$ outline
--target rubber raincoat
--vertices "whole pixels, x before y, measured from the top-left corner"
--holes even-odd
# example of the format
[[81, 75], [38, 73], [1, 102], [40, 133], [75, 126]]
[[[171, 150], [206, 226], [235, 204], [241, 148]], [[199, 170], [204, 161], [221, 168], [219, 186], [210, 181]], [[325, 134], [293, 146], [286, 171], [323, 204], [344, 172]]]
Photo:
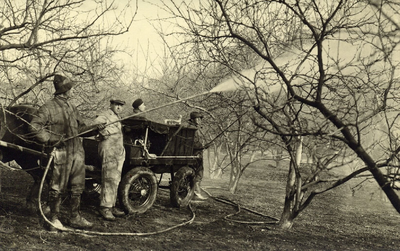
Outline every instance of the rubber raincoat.
[[125, 158], [125, 151], [123, 141], [122, 126], [120, 122], [114, 122], [121, 118], [110, 109], [97, 116], [94, 123], [107, 123], [106, 128], [100, 131], [98, 138], [100, 141], [98, 150], [100, 158], [102, 159], [102, 189], [100, 197], [100, 207], [106, 207], [111, 208], [115, 206], [117, 196], [118, 186], [121, 179], [121, 174], [123, 165]]
[[[37, 140], [45, 145], [52, 146], [63, 139], [75, 136], [80, 132], [88, 128], [85, 124], [78, 110], [66, 99], [60, 96], [55, 96], [54, 98], [43, 105], [38, 111], [37, 115], [31, 120], [31, 130], [35, 135]], [[66, 141], [59, 147], [55, 153], [54, 161], [54, 165], [51, 171], [50, 191], [51, 190], [59, 194], [65, 193], [69, 187], [71, 194], [80, 195], [84, 189], [85, 179], [84, 151], [81, 138], [75, 137]]]
[[188, 127], [197, 128], [197, 129], [194, 136], [193, 149], [193, 155], [195, 155], [200, 157], [197, 161], [195, 168], [196, 174], [195, 172], [194, 182], [201, 182], [203, 178], [204, 173], [203, 158], [204, 143], [199, 128], [199, 126], [193, 122], [194, 121], [189, 120], [187, 125]]

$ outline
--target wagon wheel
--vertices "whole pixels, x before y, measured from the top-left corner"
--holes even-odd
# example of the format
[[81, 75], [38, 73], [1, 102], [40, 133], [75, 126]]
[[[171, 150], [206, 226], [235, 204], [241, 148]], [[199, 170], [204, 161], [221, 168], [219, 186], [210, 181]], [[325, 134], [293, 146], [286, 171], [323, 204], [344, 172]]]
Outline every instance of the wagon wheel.
[[170, 192], [170, 197], [172, 205], [176, 207], [186, 207], [189, 203], [193, 196], [194, 192], [194, 181], [193, 181], [195, 174], [194, 170], [190, 167], [184, 166], [177, 171], [172, 182]]
[[101, 185], [98, 181], [93, 179], [88, 179], [90, 180], [86, 180], [85, 183], [84, 193], [88, 196], [93, 198], [97, 198], [100, 196], [101, 190]]
[[82, 200], [86, 203], [84, 203], [86, 206], [91, 205], [96, 205], [96, 206], [100, 203], [101, 183], [94, 179], [88, 179], [86, 180], [85, 181], [85, 186], [84, 190], [82, 194]]
[[152, 171], [145, 167], [137, 167], [127, 172], [123, 178], [120, 184], [119, 190], [119, 194], [121, 203], [126, 211], [131, 214], [136, 213], [143, 213], [149, 209], [153, 204], [156, 198], [158, 186], [157, 185], [157, 180], [155, 175]]

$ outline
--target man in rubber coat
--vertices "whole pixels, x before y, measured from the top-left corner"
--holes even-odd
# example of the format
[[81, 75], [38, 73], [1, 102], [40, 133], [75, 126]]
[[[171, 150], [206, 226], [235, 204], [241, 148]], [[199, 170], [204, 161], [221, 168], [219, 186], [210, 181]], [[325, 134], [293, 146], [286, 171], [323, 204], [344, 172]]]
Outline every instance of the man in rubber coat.
[[202, 194], [202, 190], [200, 186], [200, 184], [202, 180], [204, 172], [203, 161], [203, 151], [205, 148], [203, 141], [201, 137], [199, 129], [201, 128], [201, 121], [203, 117], [203, 115], [199, 112], [191, 112], [190, 114], [190, 118], [188, 121], [188, 126], [190, 127], [194, 127], [198, 129], [195, 134], [194, 138], [193, 149], [193, 155], [196, 155], [200, 157], [197, 162], [196, 167], [196, 171], [194, 179], [193, 178], [194, 184], [194, 191], [195, 197], [194, 199], [206, 200], [208, 198]]
[[115, 216], [120, 217], [125, 215], [124, 212], [115, 207], [117, 196], [118, 188], [121, 178], [121, 173], [125, 158], [125, 151], [123, 143], [122, 125], [121, 124], [119, 115], [125, 102], [120, 100], [110, 100], [110, 108], [97, 116], [94, 123], [106, 123], [107, 125], [103, 130], [99, 131], [98, 139], [100, 140], [98, 148], [99, 155], [102, 161], [102, 182], [101, 186], [102, 188], [100, 196], [100, 209], [99, 211], [105, 220], [115, 220]]
[[[69, 223], [71, 227], [78, 228], [89, 228], [94, 225], [81, 216], [79, 210], [81, 197], [85, 184], [85, 175], [84, 152], [81, 138], [77, 137], [79, 133], [92, 129], [105, 128], [101, 125], [86, 126], [78, 110], [69, 101], [71, 94], [71, 88], [76, 84], [67, 78], [61, 75], [55, 75], [53, 82], [55, 89], [54, 98], [50, 100], [40, 107], [37, 114], [31, 121], [31, 130], [34, 134], [37, 140], [49, 148], [55, 147], [54, 162], [50, 173], [49, 196], [48, 201], [50, 208], [50, 220], [57, 229], [62, 229], [63, 225], [58, 219], [60, 211], [61, 200], [61, 196], [69, 190], [70, 194], [70, 216]], [[50, 230], [55, 231], [54, 227], [50, 225]], [[95, 135], [98, 132], [93, 130]], [[84, 136], [91, 136], [89, 134]]]

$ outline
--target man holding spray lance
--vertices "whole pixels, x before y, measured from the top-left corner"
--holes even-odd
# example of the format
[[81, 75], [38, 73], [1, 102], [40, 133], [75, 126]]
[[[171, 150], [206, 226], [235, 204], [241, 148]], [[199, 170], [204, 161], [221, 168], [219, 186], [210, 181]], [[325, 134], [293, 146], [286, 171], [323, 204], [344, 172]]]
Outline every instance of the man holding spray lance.
[[194, 179], [194, 189], [195, 199], [204, 200], [208, 199], [202, 193], [201, 189], [200, 184], [202, 180], [204, 171], [203, 162], [203, 151], [206, 147], [203, 143], [199, 131], [201, 127], [201, 122], [203, 118], [203, 115], [199, 112], [194, 111], [190, 113], [190, 118], [188, 121], [188, 126], [196, 128], [197, 130], [194, 137], [193, 150], [193, 155], [195, 155], [199, 157], [196, 164], [196, 171]]
[[38, 142], [42, 143], [47, 149], [53, 149], [54, 162], [50, 173], [49, 196], [48, 201], [50, 208], [50, 230], [63, 229], [64, 227], [59, 218], [61, 202], [61, 196], [68, 191], [70, 195], [70, 214], [69, 225], [74, 228], [90, 228], [94, 225], [85, 219], [80, 213], [79, 209], [80, 207], [81, 195], [85, 185], [85, 175], [84, 152], [81, 139], [77, 136], [91, 136], [97, 134], [97, 131], [104, 128], [103, 124], [88, 126], [84, 123], [82, 118], [76, 107], [71, 104], [69, 100], [72, 94], [71, 89], [76, 83], [61, 75], [55, 75], [53, 82], [55, 89], [54, 98], [50, 100], [40, 107], [37, 114], [32, 120], [30, 129], [35, 136]]

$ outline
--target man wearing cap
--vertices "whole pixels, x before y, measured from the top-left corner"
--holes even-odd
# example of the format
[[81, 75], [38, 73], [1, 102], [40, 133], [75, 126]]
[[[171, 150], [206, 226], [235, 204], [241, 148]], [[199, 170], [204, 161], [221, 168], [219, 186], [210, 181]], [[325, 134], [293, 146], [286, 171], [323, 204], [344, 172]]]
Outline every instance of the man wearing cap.
[[115, 207], [117, 196], [118, 186], [120, 182], [122, 169], [125, 158], [125, 151], [123, 143], [122, 125], [121, 124], [119, 115], [122, 111], [123, 106], [125, 102], [121, 100], [113, 99], [110, 102], [110, 108], [97, 116], [94, 123], [106, 123], [106, 127], [99, 132], [98, 138], [100, 141], [98, 148], [99, 155], [102, 160], [102, 183], [101, 185], [102, 189], [100, 195], [100, 207], [99, 211], [103, 218], [107, 220], [115, 220], [115, 216], [120, 217], [125, 215], [124, 212]]
[[71, 89], [76, 83], [61, 75], [55, 75], [53, 82], [55, 89], [54, 98], [50, 100], [40, 107], [37, 114], [31, 122], [31, 130], [37, 140], [48, 148], [55, 148], [53, 165], [50, 171], [50, 183], [48, 203], [50, 207], [50, 221], [56, 227], [50, 226], [50, 230], [63, 229], [63, 225], [58, 219], [60, 211], [61, 200], [61, 196], [66, 193], [68, 188], [70, 195], [70, 216], [69, 223], [71, 227], [78, 228], [89, 228], [94, 225], [81, 216], [79, 209], [81, 197], [85, 184], [85, 176], [84, 151], [81, 140], [78, 136], [79, 132], [92, 131], [80, 136], [88, 136], [95, 135], [99, 129], [104, 128], [104, 125], [100, 125], [86, 126], [78, 110], [69, 101], [71, 94]]
[[[145, 111], [146, 107], [142, 99], [138, 98], [140, 99], [136, 99], [132, 104], [133, 110], [133, 114], [143, 113]], [[135, 116], [135, 118], [145, 118], [145, 115], [143, 114], [140, 116]]]
[[188, 121], [188, 126], [194, 127], [198, 129], [195, 134], [194, 138], [193, 151], [193, 155], [196, 155], [200, 157], [197, 162], [196, 168], [196, 172], [193, 182], [194, 180], [194, 189], [195, 199], [205, 200], [208, 198], [201, 194], [202, 193], [201, 189], [200, 184], [202, 180], [204, 171], [203, 162], [203, 151], [205, 148], [202, 141], [199, 130], [201, 126], [201, 123], [203, 116], [200, 112], [191, 112], [190, 114], [190, 118]]

